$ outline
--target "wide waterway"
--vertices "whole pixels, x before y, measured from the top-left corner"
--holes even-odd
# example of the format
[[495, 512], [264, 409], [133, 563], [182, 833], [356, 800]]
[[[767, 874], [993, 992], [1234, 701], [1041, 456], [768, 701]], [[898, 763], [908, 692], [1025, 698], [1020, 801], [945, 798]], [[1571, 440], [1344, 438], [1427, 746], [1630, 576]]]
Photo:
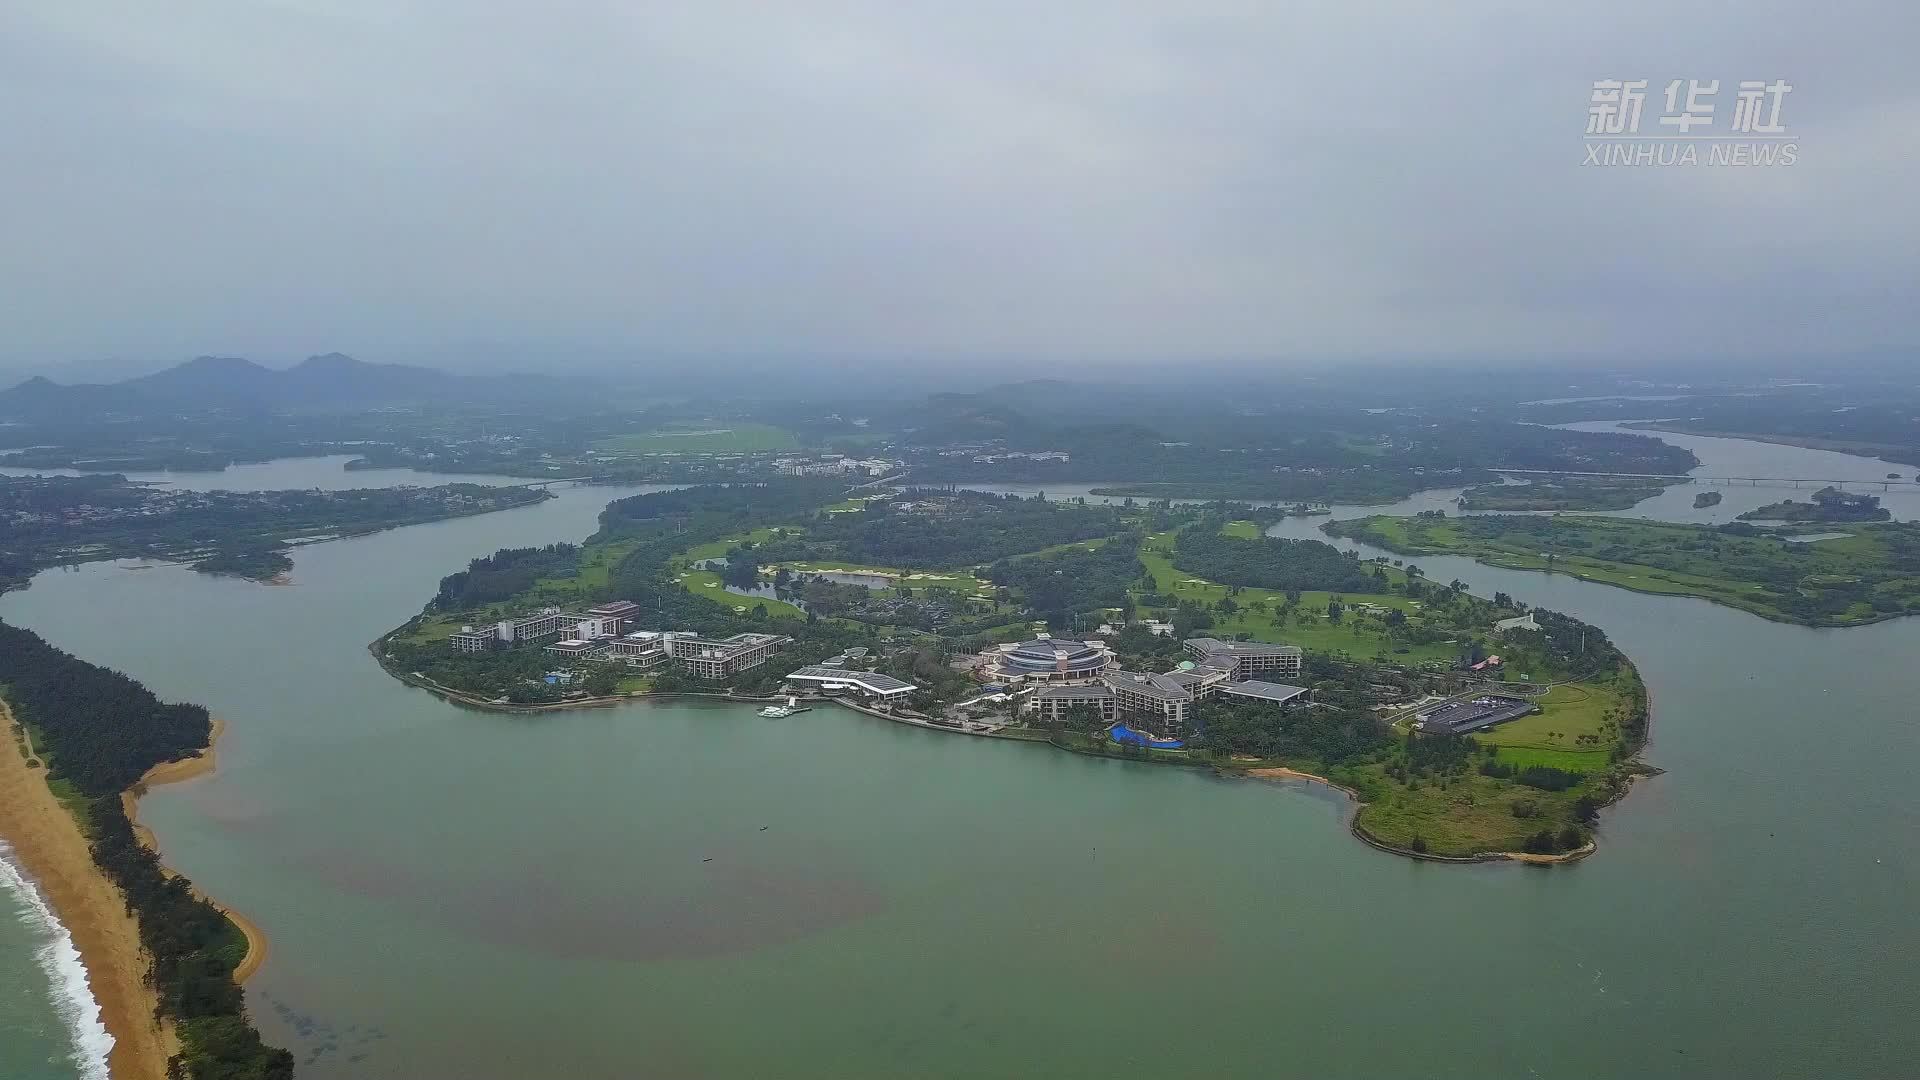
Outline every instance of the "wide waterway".
[[[908, 728], [831, 708], [765, 721], [746, 707], [665, 703], [529, 717], [467, 712], [387, 678], [362, 646], [418, 609], [439, 576], [496, 547], [584, 537], [615, 488], [572, 488], [538, 506], [300, 549], [290, 588], [114, 563], [48, 573], [0, 602], [0, 615], [229, 720], [216, 777], [153, 793], [142, 805], [171, 863], [266, 928], [274, 953], [248, 990], [268, 1036], [296, 1049], [306, 1077], [495, 1078], [977, 1076], [1903, 1076], [1920, 1053], [1912, 973], [1920, 963], [1913, 899], [1920, 863], [1912, 774], [1920, 619], [1835, 631], [1784, 626], [1721, 607], [1443, 558], [1420, 558], [1429, 575], [1564, 610], [1603, 626], [1638, 663], [1655, 697], [1651, 762], [1667, 770], [1604, 815], [1598, 856], [1567, 868], [1431, 865], [1383, 855], [1347, 835], [1342, 800], [1310, 785], [1241, 781]], [[1322, 519], [1292, 519], [1276, 531], [1312, 536]], [[1432, 492], [1391, 512], [1445, 504]]]

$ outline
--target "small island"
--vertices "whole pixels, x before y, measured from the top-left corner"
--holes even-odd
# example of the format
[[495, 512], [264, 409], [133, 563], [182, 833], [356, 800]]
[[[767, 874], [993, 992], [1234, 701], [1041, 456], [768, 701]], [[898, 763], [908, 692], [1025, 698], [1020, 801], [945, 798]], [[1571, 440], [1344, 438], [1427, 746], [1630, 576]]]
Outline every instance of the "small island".
[[1693, 503], [1694, 508], [1699, 509], [1707, 508], [1720, 504], [1723, 500], [1723, 494], [1718, 490], [1697, 493], [1694, 498]]
[[1457, 500], [1462, 509], [1477, 511], [1556, 511], [1625, 510], [1665, 490], [1663, 482], [1636, 479], [1588, 478], [1553, 476], [1522, 484], [1482, 484], [1465, 489]]
[[1880, 497], [1846, 492], [1829, 485], [1813, 493], [1811, 502], [1800, 502], [1790, 499], [1766, 505], [1739, 515], [1741, 521], [1781, 521], [1795, 523], [1888, 521], [1891, 517], [1890, 511], [1880, 506]]

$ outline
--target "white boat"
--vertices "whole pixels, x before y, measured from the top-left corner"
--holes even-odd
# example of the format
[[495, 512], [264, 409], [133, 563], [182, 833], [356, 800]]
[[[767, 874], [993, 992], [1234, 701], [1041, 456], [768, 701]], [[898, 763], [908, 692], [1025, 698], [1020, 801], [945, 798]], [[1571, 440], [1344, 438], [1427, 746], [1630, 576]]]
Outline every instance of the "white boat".
[[792, 715], [794, 711], [791, 707], [777, 705], [771, 705], [760, 710], [758, 716], [769, 718], [782, 718]]

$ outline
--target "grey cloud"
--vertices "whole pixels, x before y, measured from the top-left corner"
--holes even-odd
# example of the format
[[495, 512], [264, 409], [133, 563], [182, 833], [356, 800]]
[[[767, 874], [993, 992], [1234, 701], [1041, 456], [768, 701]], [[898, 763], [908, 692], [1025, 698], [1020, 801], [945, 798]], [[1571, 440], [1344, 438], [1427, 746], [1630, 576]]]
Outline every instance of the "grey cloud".
[[[0, 12], [0, 203], [9, 226], [0, 253], [0, 350], [12, 358], [219, 352], [278, 358], [337, 348], [377, 359], [487, 341], [691, 353], [1069, 356], [1124, 366], [1173, 355], [1285, 357], [1377, 352], [1520, 353], [1839, 348], [1916, 341], [1920, 97], [1907, 56], [1920, 24], [1912, 3], [1563, 5], [1467, 3], [631, 4], [207, 0], [191, 5], [29, 0]], [[1795, 83], [1787, 119], [1805, 137], [1794, 168], [1582, 170], [1580, 142], [1589, 83], [1612, 77], [1668, 77], [1722, 79], [1778, 78]]]

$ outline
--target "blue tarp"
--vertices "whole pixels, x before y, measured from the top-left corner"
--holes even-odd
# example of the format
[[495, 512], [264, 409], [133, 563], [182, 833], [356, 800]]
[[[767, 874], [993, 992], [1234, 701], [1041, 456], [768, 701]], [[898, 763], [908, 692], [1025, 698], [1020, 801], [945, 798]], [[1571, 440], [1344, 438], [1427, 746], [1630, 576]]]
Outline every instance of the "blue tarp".
[[1114, 741], [1160, 749], [1184, 749], [1184, 743], [1177, 740], [1162, 740], [1134, 731], [1123, 724], [1117, 724], [1108, 732]]

